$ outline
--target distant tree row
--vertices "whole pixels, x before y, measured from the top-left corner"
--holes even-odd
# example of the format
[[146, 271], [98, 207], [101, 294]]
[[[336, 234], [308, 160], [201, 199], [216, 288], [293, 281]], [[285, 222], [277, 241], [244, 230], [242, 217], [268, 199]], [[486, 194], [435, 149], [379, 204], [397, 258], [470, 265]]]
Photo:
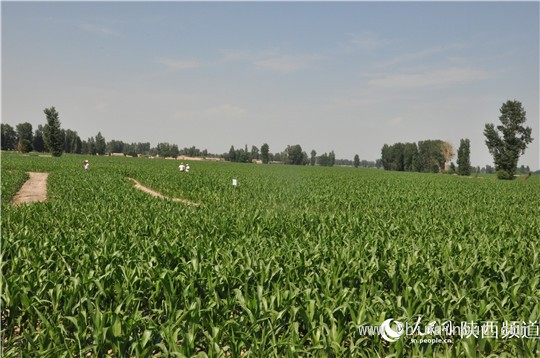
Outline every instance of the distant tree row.
[[129, 156], [148, 155], [158, 155], [162, 157], [175, 157], [182, 155], [195, 157], [204, 156], [218, 157], [220, 155], [210, 154], [206, 149], [202, 150], [195, 147], [179, 149], [176, 144], [160, 143], [152, 149], [149, 142], [126, 143], [120, 140], [112, 140], [108, 142], [99, 131], [95, 137], [90, 137], [85, 140], [81, 139], [77, 132], [70, 129], [62, 129], [59, 120], [59, 114], [54, 107], [44, 109], [46, 117], [46, 125], [39, 125], [33, 130], [32, 124], [27, 122], [18, 124], [15, 128], [5, 123], [1, 123], [1, 139], [0, 144], [2, 150], [16, 150], [26, 154], [31, 151], [42, 152], [50, 152], [55, 156], [59, 156], [63, 153], [98, 155], [104, 155], [112, 153], [122, 153]]
[[[470, 141], [462, 138], [458, 151], [457, 168], [451, 160], [455, 154], [451, 144], [441, 140], [427, 140], [416, 143], [406, 143], [384, 144], [381, 151], [381, 159], [375, 162], [361, 161], [357, 154], [353, 160], [336, 160], [334, 151], [317, 156], [317, 152], [312, 150], [309, 157], [299, 144], [289, 145], [282, 152], [270, 153], [268, 144], [264, 143], [260, 149], [255, 146], [236, 149], [232, 145], [229, 152], [221, 155], [211, 154], [206, 150], [200, 150], [194, 146], [180, 150], [177, 145], [165, 142], [159, 143], [156, 148], [151, 148], [149, 143], [125, 143], [119, 140], [112, 140], [107, 143], [101, 132], [94, 136], [82, 141], [77, 132], [69, 129], [62, 129], [58, 112], [52, 107], [44, 109], [46, 123], [37, 127], [35, 132], [29, 122], [17, 124], [15, 129], [8, 124], [1, 123], [1, 132], [0, 145], [2, 150], [16, 150], [25, 153], [33, 150], [39, 152], [49, 151], [53, 156], [59, 156], [63, 153], [97, 154], [120, 153], [133, 156], [140, 155], [158, 155], [162, 157], [176, 157], [180, 155], [196, 157], [221, 157], [233, 162], [252, 162], [260, 159], [262, 163], [279, 162], [292, 165], [319, 165], [323, 166], [350, 165], [357, 167], [382, 167], [386, 170], [404, 171], [457, 173], [461, 175], [470, 175], [474, 170], [470, 163]], [[509, 101], [502, 105], [499, 119], [502, 125], [486, 124], [484, 132], [487, 147], [493, 156], [497, 177], [501, 179], [513, 179], [518, 171], [517, 166], [519, 158], [533, 140], [531, 127], [525, 127], [526, 113], [521, 103], [517, 100]], [[486, 166], [485, 171], [490, 172], [492, 166]]]
[[396, 143], [392, 145], [384, 144], [381, 151], [381, 157], [383, 168], [386, 170], [403, 171], [432, 172], [439, 172], [445, 167], [445, 159], [443, 147], [447, 147], [446, 142], [439, 140], [428, 140], [424, 141], [419, 141], [418, 144], [414, 143]]
[[223, 158], [228, 161], [234, 162], [249, 163], [253, 162], [255, 160], [261, 160], [262, 164], [275, 163], [280, 163], [292, 165], [308, 165], [333, 166], [336, 164], [336, 160], [334, 151], [317, 156], [317, 152], [313, 149], [310, 156], [305, 152], [299, 144], [289, 145], [281, 152], [271, 153], [268, 144], [264, 143], [259, 151], [259, 148], [255, 146], [251, 146], [251, 151], [248, 151], [247, 143], [243, 148], [235, 149], [234, 145], [231, 146], [229, 152], [223, 154]]
[[377, 161], [360, 160], [360, 158], [358, 154], [356, 154], [353, 159], [352, 161], [347, 159], [340, 159], [336, 160], [336, 165], [353, 166], [356, 168], [378, 168], [376, 169], [382, 168], [382, 160], [380, 159], [375, 160]]
[[[322, 166], [347, 165], [354, 165], [350, 160], [336, 160], [334, 151], [317, 156], [317, 152], [312, 150], [309, 157], [299, 144], [289, 145], [281, 152], [271, 153], [268, 144], [264, 143], [260, 149], [253, 145], [249, 151], [247, 144], [242, 148], [231, 147], [229, 152], [221, 154], [211, 154], [206, 149], [200, 150], [194, 146], [179, 149], [178, 145], [165, 142], [158, 143], [156, 147], [152, 147], [148, 142], [127, 143], [121, 140], [112, 139], [108, 143], [100, 131], [96, 136], [82, 140], [76, 131], [69, 129], [62, 129], [60, 124], [59, 115], [55, 108], [51, 107], [44, 110], [46, 117], [46, 125], [39, 125], [34, 132], [32, 126], [29, 122], [18, 124], [15, 129], [8, 124], [1, 123], [1, 150], [17, 150], [21, 152], [50, 152], [57, 157], [64, 153], [70, 153], [94, 155], [103, 155], [115, 153], [120, 153], [130, 156], [145, 155], [175, 158], [179, 156], [200, 157], [221, 157], [228, 161], [249, 163], [260, 160], [264, 164], [274, 162], [292, 165], [318, 165]], [[363, 160], [357, 165], [364, 167], [376, 167], [376, 162], [370, 162]]]
[[[386, 170], [417, 172], [430, 172], [434, 173], [445, 172], [453, 173], [456, 169], [454, 164], [450, 162], [455, 155], [453, 147], [450, 143], [440, 140], [424, 140], [417, 143], [396, 143], [392, 145], [385, 144], [382, 148], [381, 153], [382, 167]], [[467, 139], [462, 139], [458, 153], [458, 173], [464, 175], [470, 175], [470, 141]]]

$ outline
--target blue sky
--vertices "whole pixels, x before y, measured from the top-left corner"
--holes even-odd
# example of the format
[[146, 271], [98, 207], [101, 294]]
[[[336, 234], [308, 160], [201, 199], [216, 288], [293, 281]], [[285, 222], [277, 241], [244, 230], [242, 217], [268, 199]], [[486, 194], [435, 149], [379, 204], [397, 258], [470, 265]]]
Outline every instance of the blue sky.
[[356, 154], [369, 161], [379, 158], [382, 144], [433, 139], [448, 140], [457, 148], [460, 138], [470, 138], [472, 165], [493, 164], [482, 135], [485, 122], [498, 122], [500, 104], [511, 98], [522, 101], [535, 139], [519, 163], [539, 169], [539, 2], [340, 2], [201, 2], [84, 2], [2, 2], [2, 121], [13, 125], [27, 121], [36, 126], [45, 122], [43, 109], [54, 105], [59, 110], [62, 127], [76, 130], [83, 139], [102, 132], [106, 139], [176, 143], [181, 147], [194, 145], [216, 153], [227, 152], [231, 144], [240, 147], [268, 143], [272, 152], [283, 150], [287, 144], [300, 144], [309, 153], [313, 148], [320, 154], [334, 149], [338, 158], [351, 158]]

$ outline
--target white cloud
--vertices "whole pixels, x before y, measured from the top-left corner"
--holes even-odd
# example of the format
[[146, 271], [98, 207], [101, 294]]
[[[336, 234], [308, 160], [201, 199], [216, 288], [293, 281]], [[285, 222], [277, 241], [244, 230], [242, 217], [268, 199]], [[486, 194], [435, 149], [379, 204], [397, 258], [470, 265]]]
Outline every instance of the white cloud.
[[[382, 62], [377, 64], [377, 66], [382, 67], [386, 67], [391, 66], [405, 62], [413, 61], [423, 59], [430, 56], [437, 54], [446, 52], [452, 50], [458, 49], [463, 47], [463, 45], [457, 44], [452, 44], [448, 45], [439, 45], [428, 48], [414, 52], [407, 53], [399, 55], [387, 61]], [[449, 57], [448, 59], [450, 60], [453, 58]]]
[[410, 89], [414, 88], [440, 86], [445, 86], [481, 80], [489, 78], [489, 74], [486, 71], [469, 68], [446, 68], [448, 69], [426, 71], [413, 73], [404, 73], [384, 74], [368, 81], [369, 85], [380, 88]]
[[246, 62], [251, 64], [258, 68], [283, 73], [288, 73], [304, 69], [313, 67], [316, 62], [322, 60], [324, 57], [320, 55], [312, 54], [289, 54], [283, 53], [277, 50], [270, 49], [257, 51], [228, 49], [222, 51], [222, 56], [218, 63], [238, 61], [241, 62]]

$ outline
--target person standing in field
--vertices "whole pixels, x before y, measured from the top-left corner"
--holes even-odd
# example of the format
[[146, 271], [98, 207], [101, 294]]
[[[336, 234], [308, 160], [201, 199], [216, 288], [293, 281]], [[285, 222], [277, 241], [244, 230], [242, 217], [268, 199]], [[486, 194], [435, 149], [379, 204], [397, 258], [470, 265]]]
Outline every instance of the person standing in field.
[[182, 162], [179, 166], [179, 170], [180, 172], [184, 172], [185, 168], [184, 164]]
[[187, 172], [191, 171], [190, 170], [190, 168], [189, 164], [187, 164], [185, 170]]
[[84, 169], [85, 171], [89, 171], [89, 164], [88, 160], [85, 160], [84, 163]]

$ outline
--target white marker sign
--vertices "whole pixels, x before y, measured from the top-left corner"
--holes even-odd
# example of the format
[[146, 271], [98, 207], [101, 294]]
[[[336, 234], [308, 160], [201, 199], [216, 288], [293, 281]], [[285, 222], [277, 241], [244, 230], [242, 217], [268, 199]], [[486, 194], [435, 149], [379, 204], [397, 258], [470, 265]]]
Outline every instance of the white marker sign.
[[237, 185], [237, 179], [232, 179], [232, 185], [236, 187]]

